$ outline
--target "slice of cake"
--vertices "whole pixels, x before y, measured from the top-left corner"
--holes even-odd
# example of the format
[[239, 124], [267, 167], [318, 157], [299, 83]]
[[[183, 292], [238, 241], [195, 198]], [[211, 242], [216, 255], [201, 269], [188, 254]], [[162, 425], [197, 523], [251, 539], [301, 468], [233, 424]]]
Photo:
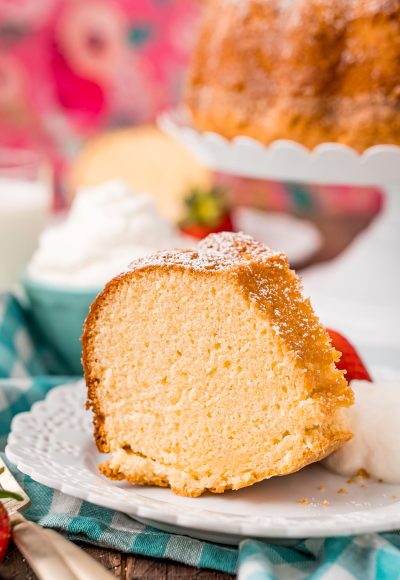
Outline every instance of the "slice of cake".
[[127, 128], [110, 130], [89, 139], [74, 160], [69, 175], [68, 183], [71, 193], [83, 187], [93, 187], [107, 181], [116, 179], [124, 181], [135, 191], [142, 191], [151, 194], [161, 215], [176, 223], [184, 217], [184, 200], [193, 188], [208, 189], [212, 186], [213, 180], [211, 171], [201, 165], [180, 142], [162, 133], [157, 127], [150, 125], [143, 125]]
[[178, 494], [195, 497], [208, 490], [217, 493], [250, 485], [266, 478], [291, 473], [328, 455], [352, 436], [341, 419], [341, 409], [353, 403], [353, 394], [343, 375], [334, 365], [340, 356], [331, 346], [329, 337], [313, 312], [309, 300], [302, 297], [299, 278], [289, 267], [286, 255], [272, 251], [243, 234], [224, 233], [210, 235], [195, 249], [161, 253], [134, 262], [128, 271], [112, 280], [94, 302], [86, 322], [83, 338], [83, 362], [90, 406], [93, 410], [96, 443], [100, 452], [112, 452], [112, 458], [100, 466], [100, 471], [111, 479], [125, 479], [134, 484], [169, 486]]

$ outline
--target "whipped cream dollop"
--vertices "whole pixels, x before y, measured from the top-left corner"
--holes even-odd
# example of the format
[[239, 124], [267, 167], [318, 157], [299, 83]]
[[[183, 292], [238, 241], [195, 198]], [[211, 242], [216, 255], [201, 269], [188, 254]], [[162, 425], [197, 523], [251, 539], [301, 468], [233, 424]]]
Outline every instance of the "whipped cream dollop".
[[341, 448], [325, 459], [324, 464], [331, 470], [341, 475], [352, 477], [361, 469], [366, 470], [370, 475], [387, 483], [400, 483], [400, 381], [382, 381], [371, 383], [364, 381], [353, 381], [351, 385], [355, 394], [355, 404], [344, 411], [350, 427], [354, 437]]
[[145, 194], [136, 194], [122, 181], [109, 181], [95, 187], [81, 189], [77, 194], [67, 217], [64, 221], [45, 230], [40, 237], [38, 248], [28, 267], [28, 274], [30, 278], [40, 281], [65, 286], [91, 287], [98, 288], [117, 274], [125, 270], [131, 261], [138, 257], [144, 257], [158, 250], [172, 249], [191, 245], [189, 239], [179, 234], [172, 224], [160, 215], [151, 197]]

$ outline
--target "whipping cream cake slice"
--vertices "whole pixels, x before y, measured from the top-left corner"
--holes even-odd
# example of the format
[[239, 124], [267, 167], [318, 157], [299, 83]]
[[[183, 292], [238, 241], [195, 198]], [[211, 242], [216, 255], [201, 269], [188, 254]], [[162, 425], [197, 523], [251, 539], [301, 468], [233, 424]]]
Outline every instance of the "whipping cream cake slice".
[[334, 365], [340, 355], [331, 346], [329, 337], [314, 313], [308, 299], [302, 297], [300, 280], [289, 267], [286, 255], [271, 250], [242, 234], [224, 233], [209, 236], [195, 249], [158, 253], [131, 263], [130, 270], [111, 280], [94, 302], [85, 324], [83, 339], [83, 362], [88, 391], [88, 404], [93, 409], [95, 438], [99, 451], [112, 453], [111, 459], [100, 465], [100, 472], [112, 479], [124, 479], [134, 484], [170, 486], [175, 493], [195, 497], [208, 490], [215, 493], [241, 488], [270, 477], [291, 473], [326, 456], [349, 439], [351, 434], [343, 422], [341, 410], [353, 403], [353, 394], [343, 375]]

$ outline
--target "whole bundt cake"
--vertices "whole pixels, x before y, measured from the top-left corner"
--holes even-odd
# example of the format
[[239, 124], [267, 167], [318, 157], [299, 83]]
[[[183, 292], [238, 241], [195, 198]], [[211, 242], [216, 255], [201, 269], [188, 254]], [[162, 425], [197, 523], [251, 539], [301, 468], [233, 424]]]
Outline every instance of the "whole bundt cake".
[[272, 252], [249, 237], [240, 234], [224, 233], [209, 236], [197, 248], [163, 253], [132, 263], [130, 270], [111, 281], [92, 305], [83, 334], [83, 362], [90, 406], [93, 410], [96, 442], [99, 450], [113, 454], [100, 468], [103, 474], [113, 479], [125, 479], [131, 483], [169, 486], [178, 494], [195, 497], [207, 490], [217, 493], [250, 485], [263, 479], [294, 472], [334, 451], [352, 436], [340, 416], [342, 409], [353, 403], [353, 394], [342, 374], [335, 366], [340, 354], [332, 348], [329, 337], [313, 312], [309, 301], [302, 297], [299, 279], [289, 267], [285, 254]]
[[400, 0], [205, 0], [204, 13], [187, 81], [185, 101], [196, 129], [218, 132], [228, 138], [245, 134], [268, 144], [277, 139], [292, 139], [312, 148], [323, 142], [332, 141], [347, 144], [360, 151], [377, 144], [400, 144]]

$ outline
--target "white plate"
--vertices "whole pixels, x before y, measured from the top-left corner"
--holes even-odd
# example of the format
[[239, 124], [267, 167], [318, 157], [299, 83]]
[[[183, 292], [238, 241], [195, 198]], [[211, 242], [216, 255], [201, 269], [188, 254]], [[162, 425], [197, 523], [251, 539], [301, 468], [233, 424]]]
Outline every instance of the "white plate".
[[322, 241], [322, 236], [318, 229], [311, 222], [297, 218], [288, 214], [280, 213], [270, 213], [257, 209], [249, 207], [238, 207], [233, 209], [233, 222], [235, 231], [242, 231], [275, 250], [286, 252], [292, 267], [296, 267], [299, 263], [308, 259], [320, 248]]
[[[269, 480], [236, 492], [228, 492], [222, 495], [208, 495], [195, 499], [176, 496], [169, 489], [150, 487], [135, 487], [122, 483], [111, 482], [98, 474], [96, 467], [100, 459], [92, 438], [91, 414], [83, 408], [86, 395], [83, 381], [75, 384], [55, 388], [44, 401], [34, 405], [31, 412], [15, 416], [6, 451], [7, 458], [35, 480], [50, 487], [101, 506], [117, 510], [167, 530], [176, 531], [208, 540], [234, 544], [244, 537], [275, 538], [292, 538], [321, 537], [391, 530], [400, 527], [400, 502], [392, 498], [400, 496], [400, 485], [388, 485], [370, 481], [363, 487], [356, 483], [347, 484], [344, 478], [331, 473], [318, 465], [314, 465], [293, 475]], [[297, 503], [302, 497], [311, 501], [307, 506]], [[318, 489], [322, 483], [326, 486], [324, 492]], [[329, 506], [323, 507], [323, 500], [329, 500]], [[348, 493], [337, 493], [344, 486]]]

